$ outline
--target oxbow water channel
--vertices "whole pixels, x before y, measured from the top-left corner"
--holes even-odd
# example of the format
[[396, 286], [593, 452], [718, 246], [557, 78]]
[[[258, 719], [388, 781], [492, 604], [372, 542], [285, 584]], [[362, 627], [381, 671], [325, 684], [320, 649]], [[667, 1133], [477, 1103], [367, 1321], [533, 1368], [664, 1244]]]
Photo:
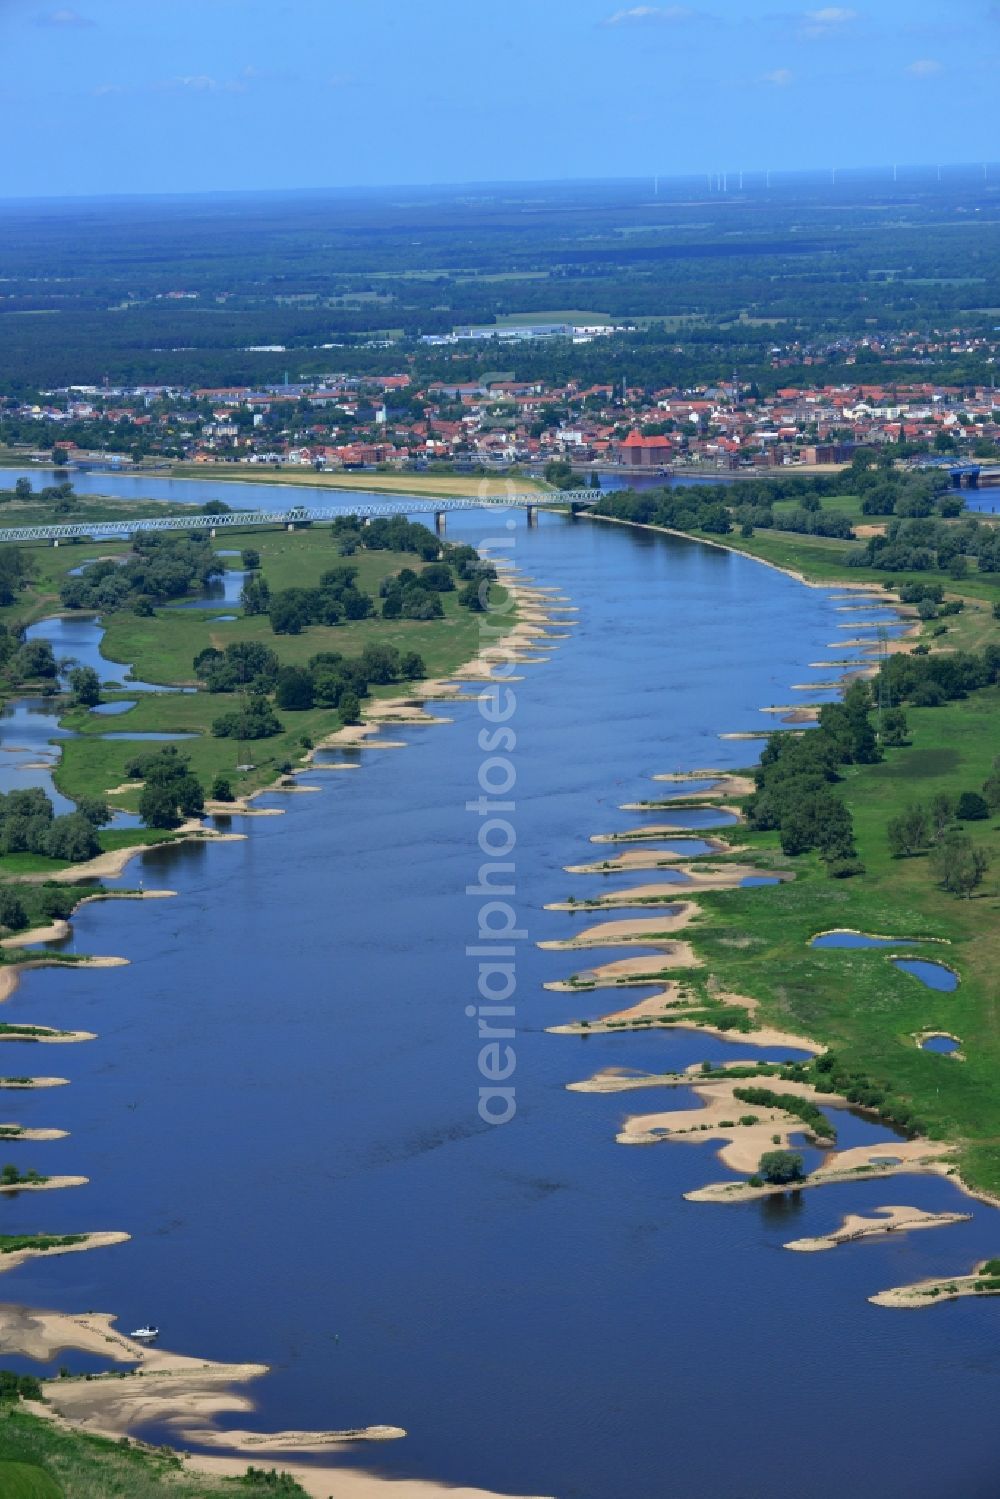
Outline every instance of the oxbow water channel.
[[[549, 993], [541, 985], [580, 968], [580, 953], [540, 952], [534, 943], [571, 934], [575, 918], [542, 907], [597, 887], [563, 868], [595, 857], [590, 835], [635, 825], [618, 803], [658, 794], [653, 772], [744, 764], [756, 747], [717, 736], [769, 726], [759, 708], [781, 702], [829, 651], [843, 617], [829, 597], [752, 562], [693, 543], [545, 515], [537, 531], [479, 511], [449, 518], [449, 535], [478, 543], [513, 534], [515, 563], [580, 606], [574, 630], [545, 664], [517, 669], [516, 908], [529, 937], [517, 947], [517, 1117], [500, 1129], [479, 1120], [474, 961], [478, 819], [465, 808], [478, 794], [480, 716], [474, 702], [448, 706], [451, 725], [390, 730], [408, 749], [362, 753], [359, 772], [304, 775], [316, 794], [267, 797], [285, 816], [235, 823], [248, 841], [149, 852], [120, 881], [175, 889], [175, 900], [88, 905], [74, 921], [76, 950], [128, 956], [126, 969], [28, 972], [3, 1019], [98, 1032], [96, 1042], [45, 1050], [71, 1087], [6, 1097], [11, 1119], [70, 1130], [67, 1140], [8, 1149], [19, 1164], [91, 1177], [86, 1189], [0, 1201], [3, 1231], [127, 1229], [131, 1244], [27, 1265], [6, 1277], [3, 1298], [40, 1306], [113, 1311], [124, 1328], [155, 1320], [170, 1349], [273, 1365], [239, 1426], [340, 1428], [387, 1421], [408, 1428], [408, 1439], [357, 1450], [350, 1461], [386, 1472], [563, 1499], [835, 1499], [849, 1489], [899, 1499], [994, 1495], [1000, 1362], [995, 1305], [963, 1301], [916, 1317], [869, 1306], [872, 1291], [962, 1270], [999, 1248], [1000, 1218], [936, 1177], [910, 1176], [725, 1207], [685, 1203], [681, 1193], [726, 1175], [710, 1146], [619, 1147], [613, 1138], [624, 1115], [667, 1106], [662, 1095], [577, 1095], [564, 1086], [609, 1065], [661, 1072], [706, 1059], [763, 1054], [687, 1032], [553, 1037], [544, 1027], [613, 1008], [613, 995]], [[822, 1255], [785, 1254], [786, 1240], [827, 1232], [887, 1201], [973, 1212], [972, 1221], [940, 1232], [890, 1236]], [[837, 1116], [843, 1145], [894, 1138], [849, 1114]], [[7, 1047], [5, 1071], [40, 1070], [39, 1048]], [[127, 492], [131, 481], [90, 476], [85, 487]], [[206, 499], [211, 485], [172, 486], [175, 498]], [[618, 888], [648, 881], [635, 873], [609, 877]], [[691, 1108], [694, 1096], [679, 1088], [669, 1103]]]

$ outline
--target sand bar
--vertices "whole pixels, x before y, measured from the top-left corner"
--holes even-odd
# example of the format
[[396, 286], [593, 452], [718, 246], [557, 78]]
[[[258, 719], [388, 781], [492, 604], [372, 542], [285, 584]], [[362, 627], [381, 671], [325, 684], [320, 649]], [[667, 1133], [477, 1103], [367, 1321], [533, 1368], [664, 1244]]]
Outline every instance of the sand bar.
[[567, 950], [648, 942], [655, 942], [661, 938], [669, 940], [673, 934], [687, 926], [700, 909], [694, 902], [680, 902], [676, 914], [604, 922], [586, 929], [567, 939], [540, 942], [536, 945], [543, 950]]
[[591, 989], [629, 985], [640, 985], [658, 981], [665, 970], [697, 968], [703, 965], [688, 942], [668, 942], [663, 950], [646, 955], [616, 960], [576, 975], [570, 980], [546, 982], [543, 987], [547, 990], [562, 992], [578, 992], [583, 989]]
[[83, 958], [73, 961], [52, 956], [34, 959], [0, 966], [0, 1002], [4, 1001], [12, 995], [18, 987], [21, 973], [34, 969], [54, 967], [70, 970], [105, 968], [128, 966], [130, 960], [124, 957], [102, 956]]
[[820, 1168], [790, 1186], [752, 1186], [746, 1182], [721, 1182], [683, 1194], [687, 1200], [706, 1202], [741, 1202], [825, 1185], [840, 1184], [877, 1177], [924, 1172], [941, 1173], [943, 1161], [953, 1147], [946, 1143], [917, 1140], [893, 1142], [888, 1145], [857, 1147], [832, 1153]]
[[[108, 1231], [86, 1233], [82, 1242], [55, 1246], [48, 1249], [23, 1249], [0, 1255], [0, 1273], [14, 1269], [31, 1259], [88, 1251], [103, 1247], [111, 1247], [128, 1241], [132, 1235], [124, 1232]], [[8, 1352], [19, 1351], [6, 1341], [3, 1334], [3, 1322], [0, 1316], [0, 1345]]]
[[972, 1214], [950, 1212], [932, 1213], [906, 1206], [884, 1206], [875, 1209], [875, 1217], [852, 1214], [846, 1215], [840, 1228], [827, 1235], [790, 1241], [782, 1247], [799, 1252], [821, 1252], [864, 1239], [894, 1233], [948, 1226], [960, 1222], [970, 1221]]
[[25, 1182], [7, 1185], [0, 1185], [0, 1193], [7, 1194], [29, 1191], [34, 1192], [47, 1191], [86, 1185], [90, 1180], [83, 1176], [51, 1176], [40, 1182]]

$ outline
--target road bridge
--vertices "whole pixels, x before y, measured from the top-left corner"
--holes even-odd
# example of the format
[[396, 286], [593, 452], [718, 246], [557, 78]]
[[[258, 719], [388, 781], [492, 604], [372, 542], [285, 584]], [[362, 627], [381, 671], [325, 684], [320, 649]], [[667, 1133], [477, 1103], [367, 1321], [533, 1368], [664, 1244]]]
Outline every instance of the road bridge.
[[110, 520], [88, 519], [53, 524], [0, 528], [0, 543], [48, 543], [55, 545], [89, 539], [129, 538], [146, 533], [203, 532], [213, 536], [221, 531], [280, 526], [291, 528], [355, 515], [364, 521], [401, 515], [432, 516], [438, 529], [443, 530], [447, 513], [458, 511], [515, 508], [526, 512], [529, 525], [536, 523], [538, 509], [556, 506], [578, 507], [592, 504], [599, 495], [593, 488], [569, 491], [539, 492], [481, 497], [421, 498], [405, 495], [362, 503], [346, 499], [338, 506], [315, 506], [299, 505], [277, 509], [194, 514], [159, 514], [147, 517]]

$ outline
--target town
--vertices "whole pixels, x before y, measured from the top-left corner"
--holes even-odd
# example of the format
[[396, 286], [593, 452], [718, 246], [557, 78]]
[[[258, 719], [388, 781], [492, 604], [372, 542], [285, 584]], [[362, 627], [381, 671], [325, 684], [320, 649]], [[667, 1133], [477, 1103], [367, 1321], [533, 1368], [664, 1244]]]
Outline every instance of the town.
[[[990, 462], [1000, 459], [1000, 399], [991, 385], [872, 383], [868, 380], [824, 386], [790, 383], [767, 395], [741, 378], [693, 388], [616, 384], [519, 380], [503, 370], [457, 384], [404, 369], [381, 375], [339, 374], [253, 386], [205, 388], [70, 385], [25, 402], [11, 397], [0, 405], [0, 440], [9, 456], [37, 461], [132, 468], [178, 463], [266, 465], [324, 471], [543, 472], [554, 482], [578, 482], [580, 474], [667, 475], [673, 472], [755, 472], [794, 465], [817, 469], [846, 462], [858, 447], [891, 448], [897, 458]], [[775, 368], [792, 363], [775, 351]]]

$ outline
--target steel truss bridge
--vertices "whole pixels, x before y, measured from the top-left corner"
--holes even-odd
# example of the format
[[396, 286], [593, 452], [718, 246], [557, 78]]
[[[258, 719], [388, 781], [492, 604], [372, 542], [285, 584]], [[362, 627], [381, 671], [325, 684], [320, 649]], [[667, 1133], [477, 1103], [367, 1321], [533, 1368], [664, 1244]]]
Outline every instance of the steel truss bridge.
[[424, 498], [406, 496], [361, 504], [347, 500], [335, 507], [297, 506], [275, 510], [229, 511], [219, 514], [167, 514], [116, 520], [84, 520], [59, 524], [0, 528], [0, 543], [50, 543], [54, 545], [86, 539], [128, 538], [138, 534], [200, 531], [214, 536], [218, 531], [280, 526], [293, 529], [297, 526], [355, 516], [365, 521], [402, 515], [431, 515], [440, 530], [447, 513], [457, 511], [514, 508], [526, 511], [529, 525], [536, 521], [538, 509], [554, 506], [590, 506], [600, 493], [592, 489], [482, 497]]

